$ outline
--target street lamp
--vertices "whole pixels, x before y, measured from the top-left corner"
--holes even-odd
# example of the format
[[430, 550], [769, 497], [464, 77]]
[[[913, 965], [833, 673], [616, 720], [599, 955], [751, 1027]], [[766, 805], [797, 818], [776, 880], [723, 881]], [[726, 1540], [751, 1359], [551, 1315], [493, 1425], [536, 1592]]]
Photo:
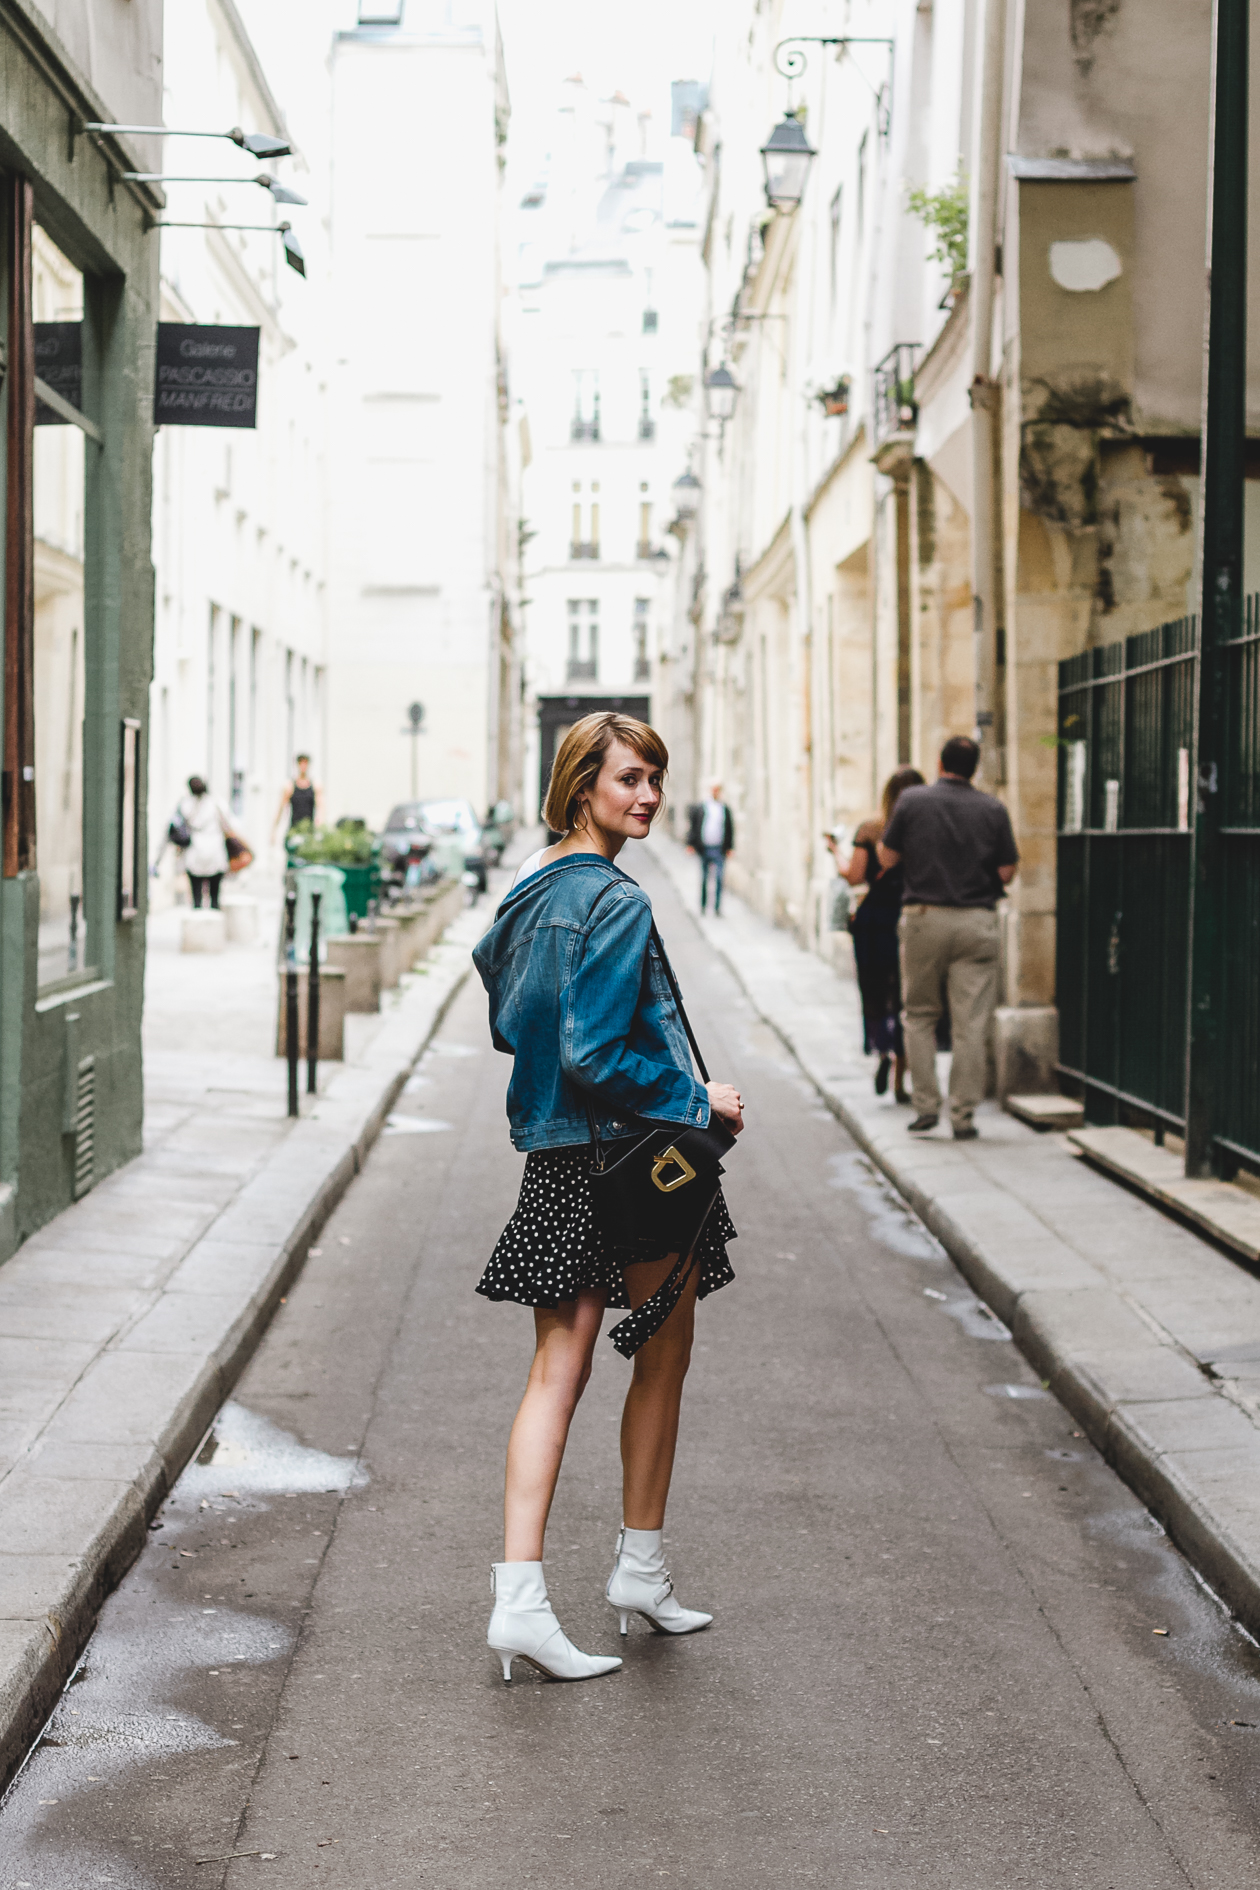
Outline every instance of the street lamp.
[[698, 511], [701, 483], [688, 468], [673, 484], [672, 489], [679, 519], [687, 523], [694, 519]]
[[256, 157], [268, 160], [291, 155], [291, 145], [287, 140], [266, 134], [246, 134], [239, 127], [223, 132], [184, 129], [161, 126], [129, 125], [99, 122], [82, 122], [79, 127], [82, 132], [106, 135], [128, 135], [166, 137], [170, 136], [224, 138]]
[[177, 175], [162, 173], [123, 172], [123, 178], [127, 181], [164, 183], [177, 182], [231, 184], [251, 182], [268, 190], [277, 203], [307, 206], [308, 200], [279, 183], [276, 179], [265, 173], [253, 178]]
[[225, 230], [237, 230], [281, 235], [287, 263], [297, 272], [305, 278], [306, 270], [304, 253], [290, 224], [286, 221], [272, 225], [160, 219], [151, 226], [159, 229], [172, 228]]
[[816, 153], [808, 143], [802, 123], [796, 115], [789, 112], [775, 128], [767, 142], [761, 149], [765, 173], [766, 198], [773, 209], [791, 213], [801, 201], [810, 164]]
[[722, 363], [706, 376], [705, 385], [710, 412], [720, 423], [732, 419], [739, 390], [738, 386], [726, 365]]

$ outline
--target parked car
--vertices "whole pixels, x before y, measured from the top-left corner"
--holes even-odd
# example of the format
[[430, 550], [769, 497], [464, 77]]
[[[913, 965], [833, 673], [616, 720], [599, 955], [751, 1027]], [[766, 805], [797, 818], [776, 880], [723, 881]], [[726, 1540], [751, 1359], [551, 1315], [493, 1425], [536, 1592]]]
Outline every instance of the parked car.
[[483, 850], [490, 863], [497, 865], [514, 836], [516, 825], [515, 812], [510, 801], [501, 799], [492, 806], [487, 815], [483, 828]]
[[464, 873], [474, 882], [478, 890], [483, 892], [487, 889], [489, 860], [484, 846], [482, 825], [470, 800], [453, 799], [418, 802], [417, 808], [424, 825], [438, 843], [442, 841], [456, 841], [462, 846]]
[[[422, 816], [420, 802], [398, 804], [390, 813], [378, 843], [381, 882], [383, 886], [400, 887], [406, 884], [409, 872], [413, 879], [424, 876], [424, 868], [430, 863], [434, 849], [434, 838]], [[433, 862], [434, 877], [442, 870], [442, 862]]]

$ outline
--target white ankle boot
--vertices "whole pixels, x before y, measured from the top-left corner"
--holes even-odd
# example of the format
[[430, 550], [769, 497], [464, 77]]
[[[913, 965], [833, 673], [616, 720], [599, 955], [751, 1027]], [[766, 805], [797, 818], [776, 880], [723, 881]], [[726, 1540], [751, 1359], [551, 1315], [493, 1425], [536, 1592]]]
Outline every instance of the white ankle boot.
[[565, 1636], [549, 1603], [541, 1562], [506, 1562], [493, 1565], [492, 1584], [495, 1601], [487, 1637], [489, 1646], [501, 1657], [504, 1681], [510, 1681], [513, 1657], [523, 1657], [545, 1674], [557, 1679], [579, 1680], [602, 1675], [622, 1666], [621, 1658], [590, 1656], [576, 1649]]
[[616, 1561], [607, 1586], [607, 1598], [618, 1614], [621, 1635], [628, 1634], [628, 1616], [637, 1611], [658, 1633], [687, 1634], [708, 1626], [713, 1618], [712, 1614], [682, 1608], [674, 1596], [672, 1582], [664, 1563], [662, 1532], [634, 1530], [623, 1527], [618, 1540]]

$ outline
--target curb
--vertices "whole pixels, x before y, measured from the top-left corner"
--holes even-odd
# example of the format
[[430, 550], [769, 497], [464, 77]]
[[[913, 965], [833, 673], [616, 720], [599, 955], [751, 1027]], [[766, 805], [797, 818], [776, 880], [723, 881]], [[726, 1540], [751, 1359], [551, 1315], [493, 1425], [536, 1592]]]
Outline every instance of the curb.
[[[132, 1329], [97, 1354], [30, 1452], [0, 1487], [0, 1535], [16, 1563], [26, 1554], [34, 1582], [0, 1620], [0, 1787], [7, 1784], [38, 1736], [89, 1639], [102, 1604], [124, 1575], [146, 1539], [148, 1523], [183, 1470], [249, 1361], [320, 1231], [363, 1165], [398, 1096], [471, 972], [471, 926], [469, 938], [436, 942], [429, 956], [430, 980], [411, 1016], [390, 1020], [370, 1046], [364, 1065], [348, 1066], [193, 1246]], [[73, 1484], [78, 1513], [61, 1529], [48, 1493], [51, 1462], [114, 1448], [109, 1478]]]
[[[1249, 1634], [1260, 1639], [1260, 1437], [1249, 1417], [1214, 1385], [1202, 1362], [1100, 1275], [1047, 1289], [1013, 1279], [936, 1196], [872, 1134], [860, 1114], [814, 1069], [782, 1022], [766, 1009], [736, 955], [706, 930], [701, 934], [720, 956], [763, 1023], [771, 1029], [829, 1110], [945, 1249], [973, 1290], [1008, 1327], [1017, 1346], [1110, 1466], [1130, 1486]], [[1139, 1397], [1108, 1384], [1109, 1375], [1098, 1333], [1106, 1331], [1114, 1339], [1113, 1361], [1140, 1371], [1147, 1380]], [[1169, 1422], [1162, 1443], [1157, 1422], [1148, 1429], [1141, 1414], [1165, 1412], [1179, 1406], [1182, 1428], [1178, 1441]], [[678, 892], [684, 891], [675, 860], [656, 854]], [[1187, 1447], [1185, 1412], [1195, 1412], [1198, 1448]], [[1207, 1494], [1185, 1467], [1188, 1456], [1213, 1487]], [[699, 924], [683, 893], [688, 916]]]

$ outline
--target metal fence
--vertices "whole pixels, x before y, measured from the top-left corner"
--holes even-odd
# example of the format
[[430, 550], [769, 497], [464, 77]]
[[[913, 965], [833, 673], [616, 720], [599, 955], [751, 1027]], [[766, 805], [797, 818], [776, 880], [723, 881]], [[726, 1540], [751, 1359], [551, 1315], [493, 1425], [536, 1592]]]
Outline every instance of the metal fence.
[[1088, 1117], [1094, 1121], [1115, 1121], [1123, 1104], [1146, 1113], [1159, 1129], [1184, 1127], [1196, 643], [1196, 619], [1187, 617], [1059, 664], [1057, 969], [1061, 1072], [1084, 1086]]
[[1250, 1166], [1260, 1165], [1260, 596], [1246, 599], [1241, 635], [1222, 644], [1226, 668], [1227, 714], [1221, 836], [1222, 876], [1222, 962], [1219, 969], [1225, 1027], [1214, 1095], [1214, 1143], [1225, 1174], [1239, 1158]]

